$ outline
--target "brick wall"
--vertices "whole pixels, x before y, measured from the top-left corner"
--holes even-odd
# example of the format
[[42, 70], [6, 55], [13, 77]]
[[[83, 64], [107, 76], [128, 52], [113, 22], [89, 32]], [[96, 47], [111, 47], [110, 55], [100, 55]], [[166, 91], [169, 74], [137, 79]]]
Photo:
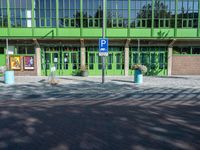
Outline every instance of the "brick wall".
[[172, 59], [172, 75], [200, 75], [200, 56], [173, 56]]
[[18, 76], [37, 76], [37, 59], [35, 54], [34, 57], [34, 70], [25, 70], [24, 67], [23, 56], [19, 57], [21, 58], [21, 69], [19, 70], [15, 70], [15, 75]]

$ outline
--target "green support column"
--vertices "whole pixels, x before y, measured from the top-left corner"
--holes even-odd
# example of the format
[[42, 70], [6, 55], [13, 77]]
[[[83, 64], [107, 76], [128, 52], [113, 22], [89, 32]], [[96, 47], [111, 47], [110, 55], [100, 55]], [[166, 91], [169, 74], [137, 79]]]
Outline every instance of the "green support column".
[[154, 0], [152, 0], [152, 17], [151, 21], [152, 19], [151, 26], [151, 37], [153, 37], [154, 33], [154, 7], [155, 3]]
[[178, 0], [176, 0], [175, 3], [175, 24], [174, 33], [174, 37], [178, 36], [177, 35], [177, 17], [178, 9], [177, 11], [178, 7]]
[[58, 0], [56, 0], [56, 36], [59, 36], [58, 30], [59, 26], [59, 4]]
[[7, 28], [8, 32], [8, 37], [10, 34], [11, 23], [10, 20], [10, 5], [9, 0], [7, 0], [7, 9], [8, 23], [8, 30]]
[[34, 35], [35, 24], [36, 26], [35, 22], [34, 15], [34, 10], [35, 6], [34, 3], [35, 5], [34, 0], [32, 0], [32, 15], [31, 13], [32, 21], [32, 34], [33, 38], [35, 34]]
[[103, 19], [105, 27], [104, 34], [105, 32], [105, 37], [107, 37], [107, 14], [106, 16], [107, 12], [107, 0], [106, 0], [104, 6], [103, 5], [104, 12], [105, 16], [104, 14], [105, 18], [106, 19]]
[[82, 38], [83, 32], [83, 0], [80, 0], [80, 21], [81, 25], [80, 30], [80, 35]]
[[131, 17], [131, 0], [128, 0], [128, 37], [130, 37], [130, 31]]
[[200, 35], [200, 0], [198, 2], [198, 27], [197, 34], [199, 38]]

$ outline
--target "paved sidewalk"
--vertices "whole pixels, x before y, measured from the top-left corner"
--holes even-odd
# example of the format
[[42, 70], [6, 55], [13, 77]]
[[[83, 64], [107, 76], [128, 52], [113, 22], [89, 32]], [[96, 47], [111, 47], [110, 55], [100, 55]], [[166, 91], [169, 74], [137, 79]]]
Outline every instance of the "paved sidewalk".
[[40, 100], [69, 100], [73, 99], [84, 100], [122, 100], [154, 100], [159, 101], [170, 100], [172, 101], [179, 100], [183, 101], [192, 100], [191, 104], [199, 103], [200, 97], [200, 76], [186, 76], [176, 77], [178, 76], [170, 77], [144, 77], [144, 83], [140, 85], [133, 83], [133, 76], [127, 77], [106, 77], [106, 81], [105, 84], [101, 84], [101, 77], [57, 77], [58, 85], [49, 85], [47, 77], [15, 77], [16, 85], [7, 85], [3, 84], [3, 78], [1, 78], [0, 87], [0, 99], [19, 100], [25, 99]]
[[[156, 87], [154, 86], [161, 87], [172, 87], [177, 86], [175, 87], [192, 88], [196, 88], [200, 87], [200, 76], [172, 76], [168, 77], [166, 76], [160, 77], [144, 76], [144, 83], [141, 85], [139, 86], [147, 86]], [[101, 77], [101, 76], [79, 77], [81, 76], [66, 76], [62, 77], [56, 77], [56, 78], [59, 82], [59, 84], [71, 84], [75, 83], [75, 84], [83, 82], [86, 82], [101, 83], [102, 78]], [[49, 78], [50, 77], [39, 76], [41, 77], [35, 76], [16, 76], [15, 79], [15, 83], [16, 85], [21, 84], [34, 84], [47, 83]], [[127, 84], [129, 84], [134, 85], [133, 78], [133, 76], [127, 76], [129, 77], [121, 76], [106, 76], [105, 79], [105, 83]], [[2, 86], [6, 85], [3, 82], [3, 77], [0, 77], [0, 85]]]

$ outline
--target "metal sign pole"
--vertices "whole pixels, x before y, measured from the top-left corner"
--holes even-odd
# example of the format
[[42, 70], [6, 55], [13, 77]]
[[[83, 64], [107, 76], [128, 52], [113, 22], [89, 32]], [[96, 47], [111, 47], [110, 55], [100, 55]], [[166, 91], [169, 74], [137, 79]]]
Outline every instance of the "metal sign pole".
[[[103, 18], [102, 19], [103, 23], [102, 28], [102, 37], [104, 40], [105, 36], [105, 0], [103, 0], [103, 11], [102, 9], [103, 13], [103, 17], [102, 15]], [[102, 56], [102, 84], [104, 84], [105, 80], [105, 56]]]

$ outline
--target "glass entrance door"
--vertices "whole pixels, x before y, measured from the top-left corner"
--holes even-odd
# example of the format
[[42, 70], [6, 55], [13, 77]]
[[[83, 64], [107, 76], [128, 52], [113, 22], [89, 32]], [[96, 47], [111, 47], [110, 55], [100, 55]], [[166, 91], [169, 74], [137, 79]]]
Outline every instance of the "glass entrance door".
[[[123, 75], [124, 73], [124, 57], [123, 52], [113, 51], [109, 51], [109, 53], [107, 57], [106, 58], [106, 67], [105, 74], [108, 75]], [[89, 75], [101, 75], [102, 73], [102, 57], [100, 56], [98, 51], [88, 51], [87, 60]]]
[[87, 60], [89, 75], [101, 75], [102, 71], [101, 73], [102, 67], [102, 62], [101, 57], [100, 57], [98, 52], [96, 51], [89, 51], [87, 56]]
[[80, 67], [80, 58], [79, 49], [77, 48], [59, 47], [55, 47], [53, 48], [46, 48], [42, 49], [41, 53], [42, 67], [42, 74], [47, 76], [50, 75], [51, 67], [55, 67], [56, 69], [56, 75], [58, 76], [73, 75], [77, 75], [78, 71]]
[[79, 56], [79, 55], [78, 51], [62, 51], [62, 66], [61, 64], [62, 68], [62, 75], [75, 75], [79, 69], [80, 64], [79, 59], [80, 61]]
[[53, 51], [55, 52], [50, 51], [46, 51], [44, 55], [44, 62], [45, 66], [44, 67], [45, 71], [44, 71], [46, 76], [49, 76], [51, 72], [51, 68], [54, 67], [55, 67], [56, 71], [55, 70], [56, 75], [60, 75], [60, 56], [58, 51]]

